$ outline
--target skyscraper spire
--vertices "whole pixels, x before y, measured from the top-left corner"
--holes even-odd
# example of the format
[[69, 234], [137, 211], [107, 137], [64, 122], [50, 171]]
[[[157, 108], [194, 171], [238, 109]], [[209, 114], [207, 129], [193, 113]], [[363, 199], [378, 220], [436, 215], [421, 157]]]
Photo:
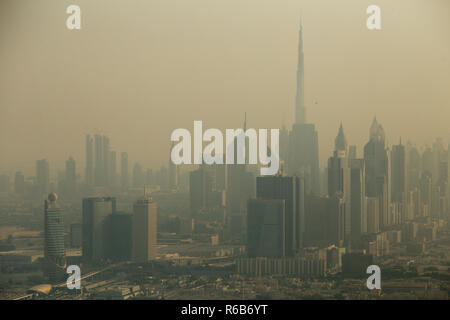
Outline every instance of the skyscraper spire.
[[246, 130], [246, 125], [247, 123], [246, 118], [247, 120], [246, 116], [246, 112], [245, 111], [244, 118], [244, 133]]
[[385, 135], [383, 127], [379, 124], [375, 116], [374, 118], [369, 132], [370, 140], [374, 140], [373, 139], [385, 142]]
[[304, 178], [304, 189], [306, 193], [310, 193], [314, 195], [320, 195], [319, 163], [318, 142], [318, 134], [315, 128], [315, 124], [307, 123], [306, 116], [306, 112], [304, 102], [304, 66], [303, 51], [302, 24], [300, 23], [299, 33], [298, 52], [297, 83], [297, 89], [295, 105], [295, 120], [288, 138], [289, 150], [287, 163], [287, 175], [296, 175]]
[[304, 66], [303, 49], [302, 28], [302, 24], [300, 23], [299, 35], [298, 50], [298, 59], [297, 78], [297, 82], [296, 105], [296, 124], [302, 124], [306, 123], [306, 111], [304, 103]]
[[347, 143], [343, 128], [342, 121], [339, 128], [338, 134], [335, 139], [335, 150], [338, 151], [346, 151], [347, 149]]

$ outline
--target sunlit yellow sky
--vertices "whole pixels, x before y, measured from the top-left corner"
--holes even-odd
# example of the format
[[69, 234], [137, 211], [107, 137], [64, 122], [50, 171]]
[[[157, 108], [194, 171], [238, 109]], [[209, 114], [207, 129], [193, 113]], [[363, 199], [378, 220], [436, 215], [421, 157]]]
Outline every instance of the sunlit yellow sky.
[[[293, 123], [296, 82], [298, 28], [301, 15], [304, 31], [305, 75], [305, 97], [308, 121], [316, 124], [319, 135], [320, 159], [322, 166], [331, 154], [335, 135], [342, 120], [348, 143], [357, 145], [360, 157], [374, 114], [385, 129], [389, 144], [410, 140], [419, 146], [432, 143], [437, 136], [447, 143], [450, 130], [450, 1], [446, 0], [119, 0], [0, 0], [0, 174], [21, 170], [34, 175], [35, 159], [48, 158], [53, 177], [70, 155], [77, 161], [79, 174], [83, 175], [85, 134], [101, 132], [108, 135], [115, 152], [127, 151], [131, 162], [138, 161], [145, 167], [157, 167], [168, 162], [171, 132], [178, 127], [193, 130], [193, 120], [203, 120], [204, 126], [224, 129], [241, 127], [246, 110], [249, 128], [278, 128], [284, 122], [289, 128]], [[77, 3], [82, 9], [82, 30], [70, 31], [65, 27], [66, 6]], [[366, 27], [366, 7], [371, 4], [380, 5], [382, 12], [382, 31], [369, 31]]]

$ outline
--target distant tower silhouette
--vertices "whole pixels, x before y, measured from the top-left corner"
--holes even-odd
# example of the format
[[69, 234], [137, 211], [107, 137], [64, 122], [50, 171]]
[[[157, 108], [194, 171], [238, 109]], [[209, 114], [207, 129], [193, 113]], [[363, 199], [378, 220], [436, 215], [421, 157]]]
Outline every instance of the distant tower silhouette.
[[296, 175], [305, 179], [305, 190], [307, 194], [320, 195], [320, 189], [319, 166], [318, 134], [314, 124], [306, 123], [306, 110], [304, 102], [304, 64], [303, 49], [302, 26], [300, 26], [299, 33], [298, 56], [297, 81], [297, 90], [295, 110], [296, 120], [290, 133], [289, 138], [289, 146], [286, 170], [288, 175]]
[[[168, 174], [169, 178], [168, 185], [170, 190], [176, 189], [178, 186], [178, 173], [179, 167], [174, 164], [171, 159], [170, 155], [169, 153], [168, 170]], [[174, 146], [174, 142], [172, 142], [170, 150], [172, 150]]]
[[85, 181], [87, 185], [92, 186], [94, 183], [94, 142], [91, 136], [90, 135], [86, 135], [86, 161], [85, 166], [86, 164], [85, 171], [86, 169], [85, 176]]
[[296, 103], [296, 124], [302, 124], [306, 123], [306, 110], [304, 102], [304, 61], [303, 46], [302, 25], [300, 25], [299, 33], [298, 52], [297, 82]]
[[56, 193], [51, 193], [45, 201], [45, 217], [44, 226], [45, 230], [44, 251], [44, 272], [49, 278], [51, 282], [55, 282], [59, 280], [62, 274], [64, 276], [66, 263], [65, 258], [64, 224], [62, 216], [62, 212], [56, 202], [58, 197]]
[[339, 129], [338, 134], [335, 139], [335, 151], [345, 151], [346, 153], [347, 147], [347, 143], [345, 135], [343, 130], [343, 126], [341, 122]]
[[144, 196], [139, 198], [133, 205], [133, 260], [137, 262], [146, 262], [155, 259], [157, 252], [157, 204], [153, 202], [151, 197]]
[[43, 160], [37, 160], [36, 163], [36, 182], [38, 189], [38, 196], [41, 197], [47, 195], [49, 190], [49, 165], [47, 160], [45, 159], [41, 159]]
[[128, 186], [129, 179], [128, 174], [128, 153], [126, 152], [122, 152], [121, 155], [121, 186], [122, 190], [127, 190]]
[[76, 165], [75, 161], [72, 157], [68, 157], [70, 158], [66, 161], [66, 166], [65, 175], [66, 183], [65, 188], [66, 196], [73, 197], [76, 191]]
[[365, 173], [365, 188], [366, 196], [372, 198], [377, 198], [379, 202], [378, 207], [379, 212], [378, 219], [379, 217], [378, 225], [382, 227], [390, 224], [389, 218], [390, 204], [390, 190], [391, 186], [390, 175], [390, 156], [385, 147], [385, 133], [383, 128], [374, 117], [369, 133], [369, 142], [364, 147]]

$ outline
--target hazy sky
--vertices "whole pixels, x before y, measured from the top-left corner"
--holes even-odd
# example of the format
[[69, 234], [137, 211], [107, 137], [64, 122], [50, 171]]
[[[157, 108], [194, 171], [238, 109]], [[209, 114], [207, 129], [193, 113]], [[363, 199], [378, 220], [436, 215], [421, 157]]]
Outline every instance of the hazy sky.
[[[170, 135], [174, 129], [183, 127], [193, 131], [193, 120], [203, 120], [204, 127], [241, 128], [245, 110], [248, 117], [248, 126], [256, 128], [277, 128], [284, 122], [290, 127], [294, 116], [299, 21], [302, 14], [304, 34], [306, 104], [308, 121], [315, 123], [318, 131], [321, 164], [331, 155], [334, 138], [342, 120], [349, 144], [357, 144], [359, 156], [368, 137], [368, 129], [375, 114], [385, 129], [390, 144], [409, 139], [420, 145], [430, 143], [439, 135], [447, 143], [450, 129], [450, 0], [136, 0], [39, 0], [0, 0], [0, 173], [13, 173], [16, 169], [34, 175], [35, 159], [49, 159], [52, 177], [70, 155], [76, 159], [79, 173], [83, 175], [85, 133], [103, 132], [109, 136], [114, 151], [129, 151], [130, 162], [139, 161], [146, 168], [168, 163]], [[382, 31], [369, 31], [366, 27], [366, 7], [371, 4], [380, 5], [382, 12]], [[66, 7], [71, 4], [79, 4], [82, 11], [82, 28], [79, 32], [66, 29]]]

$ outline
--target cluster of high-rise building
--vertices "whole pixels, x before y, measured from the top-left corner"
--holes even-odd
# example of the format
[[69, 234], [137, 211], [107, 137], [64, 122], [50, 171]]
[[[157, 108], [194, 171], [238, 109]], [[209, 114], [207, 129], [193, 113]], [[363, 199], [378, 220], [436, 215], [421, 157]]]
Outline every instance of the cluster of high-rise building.
[[157, 213], [157, 208], [156, 204], [151, 198], [144, 195], [136, 201], [133, 207], [133, 215], [116, 211], [116, 199], [109, 197], [93, 197], [83, 199], [82, 234], [82, 247], [83, 261], [89, 263], [98, 263], [106, 260], [117, 261], [129, 261], [144, 262], [154, 259], [156, 255]]
[[[436, 220], [449, 220], [449, 197], [448, 184], [450, 155], [439, 140], [421, 154], [414, 146], [400, 142], [392, 146], [387, 146], [384, 129], [375, 117], [370, 127], [368, 141], [364, 147], [362, 156], [358, 157], [356, 146], [349, 146], [341, 123], [335, 141], [335, 146], [324, 173], [324, 179], [320, 178], [318, 148], [318, 134], [313, 123], [307, 123], [304, 96], [302, 28], [300, 29], [295, 112], [295, 122], [289, 132], [284, 125], [280, 134], [280, 155], [282, 166], [278, 175], [256, 177], [258, 169], [246, 164], [201, 166], [190, 174], [190, 211], [194, 220], [223, 207], [228, 234], [233, 239], [243, 239], [247, 245], [247, 258], [239, 260], [239, 269], [245, 273], [258, 274], [293, 264], [301, 268], [298, 261], [304, 261], [304, 248], [326, 248], [333, 246], [350, 250], [348, 259], [363, 252], [377, 256], [388, 254], [390, 242], [418, 240], [405, 226], [420, 224], [426, 230], [435, 230], [429, 218]], [[431, 235], [419, 239], [432, 239]], [[424, 234], [434, 234], [425, 230]], [[363, 257], [360, 261], [370, 261]]]
[[134, 163], [132, 171], [130, 176], [129, 169], [129, 160], [127, 151], [120, 154], [120, 177], [117, 171], [117, 157], [116, 152], [110, 150], [110, 145], [109, 138], [105, 136], [95, 135], [93, 139], [90, 135], [86, 135], [86, 174], [85, 181], [88, 186], [97, 187], [102, 187], [113, 191], [120, 190], [125, 191], [130, 187], [137, 188], [141, 188], [146, 185], [159, 185], [163, 189], [176, 189], [178, 185], [179, 168], [169, 161], [168, 168], [162, 167], [157, 173], [150, 169], [144, 169], [139, 162]]
[[[168, 166], [154, 171], [135, 162], [130, 173], [128, 153], [120, 152], [120, 171], [117, 152], [111, 150], [109, 137], [102, 135], [86, 135], [86, 152], [84, 182], [77, 174], [76, 162], [71, 156], [65, 163], [65, 170], [60, 172], [56, 184], [50, 180], [49, 162], [45, 159], [36, 160], [36, 176], [27, 179], [21, 171], [15, 173], [13, 190], [16, 194], [41, 199], [49, 194], [45, 204], [45, 229], [44, 270], [50, 279], [56, 279], [66, 263], [62, 209], [58, 205], [56, 191], [65, 199], [76, 200], [82, 198], [82, 222], [71, 225], [71, 243], [82, 248], [83, 262], [95, 264], [107, 261], [128, 261], [145, 262], [155, 258], [157, 237], [157, 205], [146, 194], [134, 203], [132, 214], [118, 211], [115, 197], [87, 197], [93, 194], [119, 194], [128, 196], [127, 191], [140, 189], [147, 185], [156, 186], [170, 194], [181, 190], [180, 185], [184, 182], [189, 190], [190, 207], [186, 211], [190, 230], [194, 232], [197, 221], [217, 219], [223, 230], [218, 237], [214, 234], [215, 243], [223, 240], [246, 245], [246, 256], [237, 259], [237, 271], [244, 274], [263, 275], [276, 273], [321, 276], [329, 269], [339, 268], [353, 261], [359, 266], [373, 260], [366, 255], [379, 256], [389, 254], [391, 243], [407, 242], [410, 252], [420, 252], [424, 247], [424, 242], [435, 240], [438, 227], [442, 221], [450, 221], [450, 144], [447, 150], [440, 139], [422, 151], [410, 143], [387, 144], [383, 126], [374, 118], [369, 130], [368, 139], [359, 157], [356, 146], [348, 145], [342, 122], [339, 127], [332, 152], [323, 171], [319, 170], [318, 133], [314, 124], [307, 122], [304, 98], [304, 62], [302, 32], [300, 27], [295, 111], [295, 121], [290, 131], [284, 125], [280, 133], [280, 172], [273, 176], [258, 176], [258, 165], [241, 164], [201, 165], [188, 173], [186, 182], [180, 174], [180, 167], [169, 161]], [[9, 175], [0, 175], [0, 192], [11, 192]], [[232, 143], [233, 148], [243, 147], [248, 154], [248, 143], [243, 145]], [[351, 273], [355, 271], [347, 265], [346, 272]], [[244, 132], [247, 126], [247, 120], [245, 115]]]
[[117, 153], [110, 148], [110, 140], [107, 136], [97, 134], [93, 135], [87, 134], [85, 142], [85, 168], [84, 177], [80, 177], [75, 159], [71, 156], [66, 160], [64, 169], [57, 172], [56, 179], [52, 179], [49, 161], [45, 159], [37, 160], [35, 166], [35, 175], [26, 178], [22, 172], [16, 171], [12, 189], [9, 175], [4, 174], [0, 175], [0, 192], [8, 193], [12, 191], [16, 194], [26, 198], [42, 201], [50, 192], [56, 192], [65, 200], [73, 200], [96, 193], [116, 194], [120, 192], [126, 192], [130, 189], [140, 189], [146, 186], [157, 186], [163, 190], [177, 190], [180, 185], [180, 168], [169, 161], [168, 166], [163, 166], [157, 170], [145, 168], [138, 162], [133, 163], [130, 171], [128, 152], [121, 152], [119, 157]]
[[120, 186], [125, 189], [128, 185], [128, 155], [124, 151], [121, 155], [121, 172], [120, 181], [117, 172], [117, 155], [115, 151], [110, 150], [110, 139], [106, 136], [97, 134], [92, 137], [89, 133], [86, 137], [86, 156], [85, 181], [86, 185], [93, 187], [116, 188]]
[[[81, 245], [82, 253], [82, 262], [93, 265], [109, 262], [131, 261], [145, 262], [155, 259], [157, 251], [157, 205], [151, 198], [145, 195], [136, 200], [133, 206], [133, 213], [118, 212], [116, 208], [116, 199], [112, 197], [94, 197], [84, 198], [82, 202], [82, 224], [71, 224], [71, 245], [76, 246]], [[44, 222], [44, 260], [43, 269], [46, 276], [53, 282], [60, 281], [65, 274], [66, 263], [65, 230], [63, 218], [63, 211], [57, 204], [58, 195], [52, 192], [45, 201]]]
[[[324, 179], [320, 178], [318, 151], [318, 135], [314, 125], [306, 122], [306, 110], [303, 97], [303, 59], [302, 30], [300, 28], [297, 78], [296, 119], [291, 131], [283, 127], [280, 137], [280, 157], [283, 163], [282, 169], [277, 176], [256, 178], [256, 191], [254, 197], [251, 192], [245, 194], [247, 198], [246, 223], [247, 258], [238, 260], [238, 272], [257, 275], [271, 273], [288, 274], [292, 272], [303, 273], [302, 264], [305, 259], [305, 248], [320, 250], [331, 246], [344, 249], [340, 253], [340, 258], [348, 250], [346, 261], [372, 261], [368, 258], [358, 258], [362, 254], [377, 256], [388, 254], [390, 242], [404, 241], [411, 242], [435, 238], [437, 220], [449, 220], [449, 151], [445, 150], [440, 139], [421, 154], [415, 146], [399, 143], [390, 147], [386, 143], [384, 128], [375, 117], [370, 128], [368, 141], [364, 147], [362, 157], [358, 158], [356, 146], [348, 146], [342, 123], [339, 128], [333, 153], [324, 172]], [[320, 260], [317, 255], [312, 265], [321, 266]], [[411, 232], [410, 228], [422, 230], [420, 238], [417, 232]], [[228, 186], [227, 191], [233, 192], [233, 186]], [[245, 176], [240, 173], [241, 185]]]

